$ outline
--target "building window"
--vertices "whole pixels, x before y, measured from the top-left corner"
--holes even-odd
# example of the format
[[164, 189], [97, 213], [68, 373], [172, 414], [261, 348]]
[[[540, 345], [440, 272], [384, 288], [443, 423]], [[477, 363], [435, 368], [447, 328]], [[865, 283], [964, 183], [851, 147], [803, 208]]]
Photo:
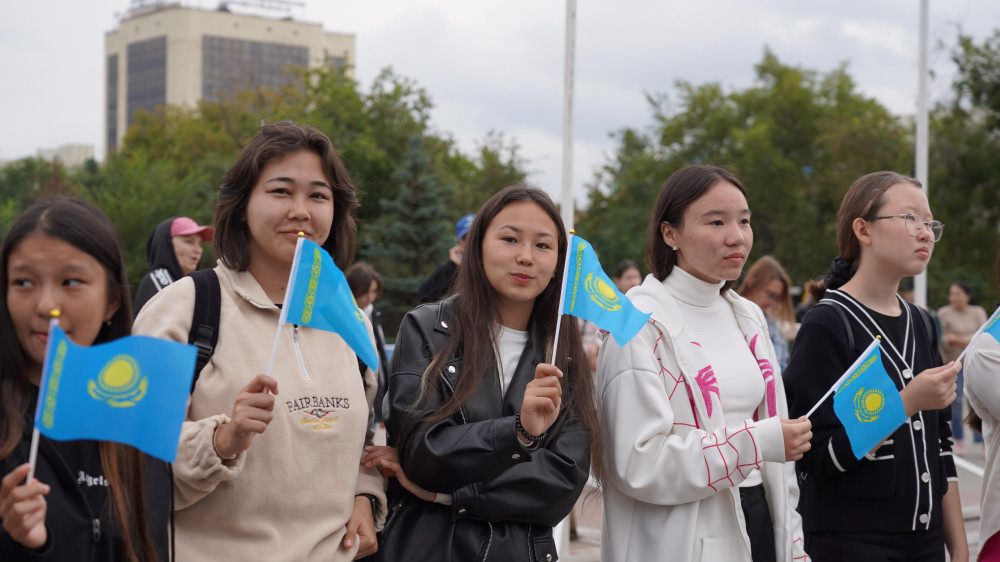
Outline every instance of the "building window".
[[308, 48], [290, 45], [210, 36], [204, 36], [202, 40], [202, 99], [215, 101], [226, 95], [231, 95], [240, 90], [262, 86], [273, 88], [296, 82], [289, 67], [308, 67]]
[[141, 108], [152, 112], [155, 108], [166, 105], [166, 71], [167, 45], [166, 36], [129, 44], [127, 48], [127, 126], [131, 125], [135, 112]]
[[109, 151], [116, 147], [118, 130], [117, 125], [118, 113], [118, 54], [107, 56], [106, 81], [106, 147]]
[[340, 73], [344, 72], [347, 64], [347, 61], [345, 57], [329, 56], [328, 59], [329, 65], [336, 71]]

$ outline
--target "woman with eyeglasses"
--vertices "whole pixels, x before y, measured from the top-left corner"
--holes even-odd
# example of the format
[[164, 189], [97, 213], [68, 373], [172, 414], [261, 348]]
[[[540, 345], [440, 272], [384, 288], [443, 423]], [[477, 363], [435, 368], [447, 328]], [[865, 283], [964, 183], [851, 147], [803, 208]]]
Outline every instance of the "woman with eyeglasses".
[[765, 314], [769, 336], [775, 351], [776, 360], [783, 371], [787, 366], [789, 357], [788, 343], [778, 323], [779, 320], [790, 323], [795, 323], [794, 310], [789, 290], [791, 282], [786, 272], [777, 260], [770, 256], [763, 256], [757, 260], [749, 270], [739, 289], [739, 294], [759, 306]]
[[805, 532], [805, 547], [815, 561], [879, 560], [944, 561], [946, 545], [953, 561], [969, 559], [952, 448], [949, 407], [956, 395], [956, 378], [961, 364], [943, 364], [935, 342], [935, 327], [927, 312], [896, 295], [901, 279], [924, 272], [945, 226], [933, 218], [926, 194], [917, 180], [884, 170], [860, 177], [848, 190], [838, 212], [837, 226], [839, 254], [824, 280], [809, 287], [819, 302], [805, 316], [784, 378], [792, 417], [807, 413], [877, 336], [881, 337], [883, 365], [900, 392], [908, 420], [866, 455], [855, 458], [845, 428], [835, 414], [832, 399], [827, 398], [811, 416], [813, 430], [812, 447], [797, 464], [801, 493], [799, 505]]

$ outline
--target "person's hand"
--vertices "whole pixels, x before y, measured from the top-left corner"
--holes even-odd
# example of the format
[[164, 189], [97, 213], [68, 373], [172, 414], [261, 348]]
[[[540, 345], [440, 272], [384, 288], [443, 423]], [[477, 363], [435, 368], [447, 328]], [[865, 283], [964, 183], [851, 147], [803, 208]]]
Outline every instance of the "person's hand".
[[255, 435], [263, 433], [273, 418], [273, 410], [275, 402], [275, 396], [278, 392], [277, 381], [269, 376], [261, 374], [256, 376], [241, 390], [234, 403], [231, 421], [219, 427], [215, 435], [215, 448], [222, 458], [232, 458], [249, 447]]
[[398, 452], [396, 448], [387, 446], [368, 446], [364, 448], [367, 453], [361, 458], [361, 463], [369, 468], [376, 467], [383, 476], [396, 478], [403, 487], [422, 500], [433, 502], [436, 498], [436, 494], [420, 487], [407, 478], [398, 459]]
[[811, 447], [810, 441], [812, 437], [811, 426], [810, 420], [804, 416], [802, 416], [795, 420], [785, 419], [780, 419], [785, 450], [785, 462], [800, 460]]
[[957, 376], [961, 368], [961, 362], [952, 362], [946, 365], [925, 370], [918, 374], [913, 379], [900, 393], [908, 417], [919, 411], [943, 409], [951, 405], [957, 396]]
[[16, 468], [5, 476], [0, 484], [0, 517], [4, 529], [14, 541], [29, 549], [38, 549], [45, 545], [48, 537], [45, 522], [47, 510], [47, 503], [44, 496], [50, 492], [50, 486], [34, 479], [29, 483], [19, 486], [20, 481], [25, 480], [30, 470], [30, 465], [26, 463]]
[[526, 385], [521, 411], [521, 425], [528, 434], [535, 436], [540, 436], [548, 430], [558, 417], [561, 401], [562, 391], [560, 381], [563, 375], [557, 367], [551, 364], [540, 363], [536, 366], [535, 378]]
[[357, 560], [375, 553], [378, 547], [373, 514], [372, 513], [370, 500], [364, 496], [355, 496], [354, 501], [354, 508], [346, 526], [346, 533], [342, 543], [343, 548], [350, 550], [357, 541], [358, 549], [354, 559]]

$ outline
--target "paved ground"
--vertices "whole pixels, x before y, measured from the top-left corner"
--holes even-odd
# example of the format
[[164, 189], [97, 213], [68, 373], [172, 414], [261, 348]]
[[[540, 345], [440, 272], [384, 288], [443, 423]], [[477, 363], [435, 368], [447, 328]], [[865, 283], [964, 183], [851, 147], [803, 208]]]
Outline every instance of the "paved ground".
[[[588, 499], [586, 491], [578, 503], [575, 511], [577, 519], [578, 539], [571, 542], [569, 555], [559, 558], [564, 562], [600, 562], [600, 536], [602, 503], [599, 496], [593, 495]], [[966, 528], [970, 544], [970, 560], [975, 560], [979, 549], [979, 526], [978, 515], [979, 511], [981, 478], [959, 468], [959, 486], [962, 498], [963, 510], [966, 515]], [[984, 465], [983, 444], [969, 444], [963, 459], [980, 468]]]

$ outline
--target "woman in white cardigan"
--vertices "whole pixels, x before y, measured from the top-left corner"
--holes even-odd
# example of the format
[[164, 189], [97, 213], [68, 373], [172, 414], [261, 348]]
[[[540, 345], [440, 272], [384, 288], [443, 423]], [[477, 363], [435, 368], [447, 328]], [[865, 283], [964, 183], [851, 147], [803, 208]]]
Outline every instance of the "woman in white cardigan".
[[648, 230], [647, 257], [651, 275], [628, 294], [635, 306], [653, 315], [639, 334], [622, 348], [608, 337], [600, 352], [598, 371], [606, 468], [601, 559], [606, 562], [671, 561], [787, 561], [808, 559], [802, 547], [801, 521], [795, 510], [798, 494], [792, 462], [809, 448], [810, 425], [807, 419], [789, 420], [781, 378], [761, 310], [728, 288], [741, 272], [754, 241], [745, 189], [734, 175], [720, 167], [689, 166], [673, 173], [660, 190]]

